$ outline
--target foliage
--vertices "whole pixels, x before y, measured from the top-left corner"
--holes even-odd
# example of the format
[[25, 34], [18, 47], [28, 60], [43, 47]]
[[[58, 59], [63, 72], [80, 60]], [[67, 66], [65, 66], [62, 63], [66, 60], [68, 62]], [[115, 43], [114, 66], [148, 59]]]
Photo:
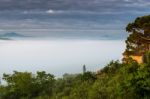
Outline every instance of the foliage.
[[149, 50], [150, 48], [149, 44], [150, 40], [150, 15], [146, 16], [144, 16], [136, 18], [134, 22], [128, 24], [126, 28], [126, 31], [129, 32], [129, 36], [126, 41], [126, 49], [125, 53], [130, 55], [133, 54], [139, 54], [143, 53], [142, 54]]
[[97, 74], [91, 72], [87, 72], [82, 74], [66, 74], [61, 78], [54, 78], [54, 76], [50, 74], [48, 74], [44, 72], [38, 72], [35, 74], [30, 73], [26, 72], [17, 72], [15, 71], [12, 75], [4, 74], [3, 78], [7, 83], [7, 85], [1, 85], [0, 88], [0, 99], [128, 99], [149, 99], [150, 97], [150, 65], [147, 63], [139, 65], [139, 64], [134, 61], [130, 61], [129, 63], [123, 64], [125, 63], [120, 63], [117, 61], [112, 61], [106, 66]]
[[37, 72], [36, 76], [31, 73], [25, 72], [21, 72], [13, 71], [15, 72], [11, 75], [5, 74], [3, 76], [3, 81], [4, 79], [7, 83], [7, 85], [6, 86], [2, 86], [1, 91], [0, 89], [1, 97], [3, 99], [31, 99], [35, 97], [48, 95], [49, 96], [53, 95], [52, 94], [52, 90], [54, 82], [54, 76], [50, 74], [46, 74], [45, 72]]

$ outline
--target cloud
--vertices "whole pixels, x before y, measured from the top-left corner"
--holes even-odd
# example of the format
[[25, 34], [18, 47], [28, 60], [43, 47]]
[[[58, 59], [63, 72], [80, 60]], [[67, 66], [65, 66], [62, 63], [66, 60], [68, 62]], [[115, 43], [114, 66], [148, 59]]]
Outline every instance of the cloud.
[[122, 9], [125, 10], [134, 9], [138, 9], [149, 8], [150, 4], [149, 0], [0, 0], [0, 11], [5, 10], [47, 10], [47, 13], [53, 13], [53, 10], [77, 10], [94, 11], [98, 11], [102, 12], [105, 11], [110, 10], [114, 11]]
[[4, 29], [0, 29], [0, 31], [6, 31]]
[[150, 10], [150, 4], [149, 0], [0, 0], [0, 27], [3, 29], [34, 29], [38, 29], [42, 28], [47, 29], [67, 29], [78, 29], [82, 28], [87, 29], [99, 28], [100, 29], [105, 27], [112, 28], [117, 28], [124, 27], [127, 23], [132, 21], [133, 20], [138, 16], [149, 14]]
[[46, 11], [46, 13], [51, 14], [55, 13], [54, 10], [50, 9], [51, 10]]

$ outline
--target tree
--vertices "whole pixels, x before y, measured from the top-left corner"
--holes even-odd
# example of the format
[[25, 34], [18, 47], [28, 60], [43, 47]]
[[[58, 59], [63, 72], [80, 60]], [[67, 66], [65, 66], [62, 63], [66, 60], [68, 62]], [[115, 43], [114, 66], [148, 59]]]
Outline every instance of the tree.
[[142, 54], [146, 52], [146, 51], [150, 49], [150, 15], [146, 16], [136, 18], [134, 22], [128, 24], [126, 28], [126, 31], [129, 32], [129, 36], [126, 41], [126, 49], [125, 53], [130, 55], [131, 54]]
[[83, 65], [83, 73], [86, 73], [86, 65]]
[[54, 76], [50, 74], [45, 73], [44, 71], [40, 72], [36, 72], [38, 73], [34, 75], [32, 73], [26, 72], [19, 72], [15, 71], [14, 73], [9, 75], [10, 74], [4, 74], [3, 77], [3, 81], [4, 79], [7, 83], [7, 86], [1, 88], [5, 91], [0, 91], [2, 95], [0, 97], [2, 99], [31, 99], [36, 98], [40, 96], [49, 97], [52, 95], [52, 91], [54, 83], [55, 79], [54, 81]]

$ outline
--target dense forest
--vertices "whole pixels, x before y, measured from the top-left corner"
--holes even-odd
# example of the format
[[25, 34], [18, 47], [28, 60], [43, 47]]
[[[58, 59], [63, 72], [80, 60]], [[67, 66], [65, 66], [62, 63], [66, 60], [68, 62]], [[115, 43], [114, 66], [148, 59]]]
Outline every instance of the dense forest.
[[[131, 59], [129, 63], [120, 63], [117, 61], [113, 61], [111, 62], [96, 74], [91, 72], [86, 72], [82, 74], [71, 75], [67, 74], [63, 75], [63, 78], [61, 78], [55, 79], [53, 75], [45, 73], [46, 72], [38, 72], [34, 74], [27, 72], [19, 72], [15, 71], [14, 73], [10, 75], [4, 74], [3, 78], [7, 83], [7, 85], [1, 85], [0, 88], [0, 99], [150, 99], [150, 62], [146, 64], [140, 64], [142, 65], [137, 64], [137, 62]], [[150, 53], [149, 56], [150, 58]]]
[[[7, 83], [4, 85], [0, 85], [0, 99], [150, 99], [150, 53], [146, 48], [146, 52], [144, 53], [147, 61], [139, 65], [136, 61], [129, 57], [127, 62], [122, 63], [118, 61], [113, 61], [108, 64], [102, 69], [97, 72], [84, 71], [83, 73], [79, 74], [64, 74], [62, 78], [55, 78], [55, 76], [51, 74], [47, 73], [43, 71], [33, 74], [29, 72], [20, 72], [16, 71], [15, 70], [13, 74], [4, 74], [3, 76], [3, 80]], [[135, 22], [139, 23], [137, 24], [129, 24], [127, 30], [131, 32], [131, 26], [133, 30], [136, 27], [146, 29], [145, 35], [141, 33], [141, 35], [146, 37], [150, 37], [148, 33], [150, 25], [150, 16], [143, 16], [145, 17], [137, 18]], [[128, 36], [127, 47], [128, 47], [126, 51], [131, 51], [131, 49], [135, 49], [132, 51], [136, 51], [135, 45], [133, 48], [132, 46], [135, 44], [139, 44], [138, 38], [136, 38], [139, 33], [135, 32], [135, 30], [132, 31], [136, 34], [130, 34], [129, 38]], [[140, 27], [141, 23], [140, 24], [138, 20], [144, 24], [143, 27]], [[140, 44], [140, 50], [144, 45]], [[141, 20], [141, 18], [145, 20], [145, 21]], [[145, 47], [148, 44], [146, 43]], [[134, 40], [134, 44], [133, 43]]]

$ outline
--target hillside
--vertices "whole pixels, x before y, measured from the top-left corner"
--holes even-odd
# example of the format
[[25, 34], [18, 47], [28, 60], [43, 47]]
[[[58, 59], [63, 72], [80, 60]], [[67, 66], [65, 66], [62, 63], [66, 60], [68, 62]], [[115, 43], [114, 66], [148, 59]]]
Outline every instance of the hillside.
[[86, 72], [82, 74], [66, 74], [61, 78], [56, 79], [52, 74], [48, 74], [45, 72], [37, 72], [36, 75], [28, 72], [19, 72], [15, 71], [14, 73], [10, 75], [4, 74], [3, 78], [7, 83], [9, 85], [5, 86], [1, 85], [0, 88], [0, 98], [3, 99], [56, 99], [128, 99], [149, 99], [150, 97], [150, 66], [149, 68], [150, 63], [143, 64], [139, 65], [136, 61], [130, 60], [130, 63], [126, 64], [122, 63], [117, 62], [119, 61], [112, 62], [114, 61], [111, 62], [96, 74], [91, 72]]

